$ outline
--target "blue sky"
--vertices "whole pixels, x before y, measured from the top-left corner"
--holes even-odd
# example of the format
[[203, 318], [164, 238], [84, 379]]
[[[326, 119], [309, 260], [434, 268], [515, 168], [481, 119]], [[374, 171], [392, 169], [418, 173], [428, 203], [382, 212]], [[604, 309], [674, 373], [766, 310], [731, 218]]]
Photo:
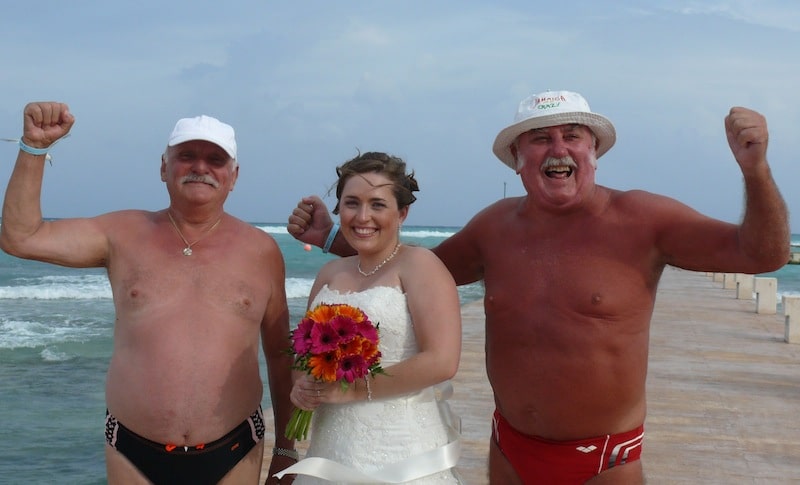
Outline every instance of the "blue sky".
[[[368, 2], [364, 1], [171, 1], [103, 2], [44, 0], [33, 8], [23, 1], [6, 4], [0, 24], [0, 137], [19, 137], [23, 105], [32, 100], [66, 101], [77, 119], [72, 136], [53, 149], [54, 166], [46, 168], [42, 209], [46, 217], [88, 216], [125, 208], [162, 209], [169, 203], [158, 170], [167, 136], [178, 118], [206, 113], [234, 125], [239, 143], [240, 178], [226, 205], [228, 212], [251, 222], [284, 222], [302, 194], [326, 194], [335, 180], [335, 166], [360, 151], [383, 150], [407, 159], [422, 187], [407, 224], [461, 226], [480, 209], [500, 198], [524, 193], [517, 176], [491, 154], [491, 145], [498, 131], [511, 122], [519, 100], [532, 93], [561, 88], [583, 93], [594, 110], [612, 119], [618, 132], [617, 145], [599, 161], [598, 183], [620, 189], [642, 189], [674, 197], [713, 217], [737, 223], [743, 208], [742, 177], [727, 145], [722, 121], [732, 105], [748, 106], [766, 114], [770, 130], [769, 160], [792, 213], [792, 232], [800, 232], [800, 164], [796, 158], [800, 113], [800, 3], [793, 1], [574, 1], [566, 3], [449, 1]], [[0, 185], [3, 191], [18, 150], [12, 144], [0, 144]]]

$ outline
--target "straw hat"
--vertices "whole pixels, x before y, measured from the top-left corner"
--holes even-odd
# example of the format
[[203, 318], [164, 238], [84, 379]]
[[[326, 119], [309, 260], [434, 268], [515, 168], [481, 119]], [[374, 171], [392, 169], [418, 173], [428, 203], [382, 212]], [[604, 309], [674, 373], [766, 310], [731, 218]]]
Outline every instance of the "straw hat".
[[543, 93], [531, 95], [520, 102], [513, 124], [499, 132], [493, 145], [493, 153], [504, 163], [516, 171], [516, 161], [511, 151], [511, 146], [519, 135], [533, 129], [543, 128], [567, 124], [580, 124], [589, 127], [597, 138], [596, 155], [598, 159], [613, 146], [616, 140], [615, 128], [609, 119], [596, 113], [591, 112], [588, 102], [578, 93], [567, 91], [548, 91]]

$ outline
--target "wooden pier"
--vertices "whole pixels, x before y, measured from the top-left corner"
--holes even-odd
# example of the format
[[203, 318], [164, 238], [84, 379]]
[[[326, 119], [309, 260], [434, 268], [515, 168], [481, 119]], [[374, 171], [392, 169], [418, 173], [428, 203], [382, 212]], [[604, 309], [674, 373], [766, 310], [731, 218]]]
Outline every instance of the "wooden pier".
[[[647, 484], [800, 484], [800, 345], [784, 343], [784, 317], [780, 311], [776, 314], [756, 314], [754, 300], [736, 299], [736, 290], [726, 289], [705, 274], [667, 268], [661, 280], [652, 323], [648, 383], [648, 417], [642, 458]], [[452, 409], [462, 417], [462, 455], [457, 469], [469, 485], [487, 485], [486, 461], [490, 431], [490, 419], [494, 406], [484, 367], [483, 302], [473, 302], [462, 307], [464, 335], [461, 365], [454, 382], [455, 394], [451, 401]], [[263, 483], [270, 457], [268, 452], [264, 461]], [[267, 450], [271, 449], [269, 432]]]

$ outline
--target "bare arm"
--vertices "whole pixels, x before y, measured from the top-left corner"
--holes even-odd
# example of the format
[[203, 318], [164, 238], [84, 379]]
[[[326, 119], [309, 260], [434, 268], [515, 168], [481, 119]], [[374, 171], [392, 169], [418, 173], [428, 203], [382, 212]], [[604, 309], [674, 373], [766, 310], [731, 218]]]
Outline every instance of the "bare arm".
[[768, 141], [768, 132], [766, 120], [761, 114], [745, 108], [733, 107], [725, 120], [726, 135], [733, 154], [740, 166], [744, 177], [746, 203], [744, 216], [739, 228], [740, 251], [765, 268], [762, 272], [777, 269], [788, 262], [790, 248], [790, 233], [787, 208], [771, 173], [766, 156]]
[[[6, 191], [2, 214], [3, 223], [0, 227], [0, 248], [14, 256], [74, 267], [100, 266], [104, 264], [108, 251], [107, 240], [98, 221], [91, 219], [73, 219], [50, 222], [43, 221], [40, 201], [45, 162], [45, 155], [32, 155], [20, 150]], [[36, 148], [46, 148], [69, 132], [75, 120], [66, 104], [51, 102], [28, 103], [24, 111], [23, 142]]]
[[454, 278], [457, 285], [469, 284], [483, 279], [485, 275], [484, 267], [485, 263], [481, 248], [481, 242], [486, 240], [488, 236], [503, 230], [502, 225], [507, 218], [514, 217], [519, 198], [507, 198], [492, 204], [473, 216], [464, 227], [435, 247], [433, 251], [443, 262]]
[[385, 375], [377, 375], [371, 390], [375, 398], [388, 397], [420, 390], [445, 381], [453, 377], [457, 370], [460, 358], [461, 342], [461, 321], [460, 304], [454, 280], [440, 260], [425, 248], [409, 248], [413, 252], [400, 271], [400, 277], [406, 296], [419, 352], [411, 357], [387, 368]]
[[745, 187], [745, 209], [743, 218], [739, 226], [706, 217], [679, 203], [668, 199], [653, 198], [648, 204], [654, 203], [659, 228], [658, 246], [666, 256], [666, 263], [685, 268], [697, 270], [748, 273], [754, 274], [776, 270], [788, 262], [790, 249], [790, 234], [787, 209], [773, 178], [766, 157], [768, 134], [766, 121], [762, 115], [746, 108], [732, 108], [725, 120], [726, 133], [731, 150], [742, 171]]
[[[274, 446], [286, 449], [294, 449], [294, 440], [285, 439], [285, 429], [292, 413], [292, 405], [289, 399], [292, 383], [291, 367], [292, 363], [291, 357], [286, 351], [289, 345], [289, 314], [285, 290], [285, 269], [284, 262], [278, 247], [273, 243], [269, 250], [267, 271], [265, 273], [271, 283], [270, 298], [266, 308], [261, 327], [262, 344], [267, 366], [269, 387], [274, 421], [275, 437]], [[268, 477], [293, 464], [294, 460], [286, 456], [274, 455], [271, 462]]]

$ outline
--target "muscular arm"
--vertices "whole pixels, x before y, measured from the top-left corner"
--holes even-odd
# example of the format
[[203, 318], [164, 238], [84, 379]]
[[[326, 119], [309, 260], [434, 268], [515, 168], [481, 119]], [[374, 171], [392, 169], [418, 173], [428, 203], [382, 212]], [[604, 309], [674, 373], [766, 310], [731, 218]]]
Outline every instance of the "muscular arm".
[[773, 178], [766, 157], [768, 137], [765, 119], [759, 113], [743, 108], [732, 108], [725, 121], [726, 132], [731, 150], [742, 171], [745, 187], [745, 209], [743, 218], [739, 226], [705, 217], [674, 201], [661, 201], [657, 212], [661, 229], [658, 245], [667, 256], [667, 262], [676, 266], [697, 270], [751, 273], [761, 273], [775, 270], [789, 262], [790, 234], [787, 209]]
[[[14, 256], [74, 267], [102, 266], [107, 254], [107, 240], [97, 219], [73, 219], [48, 222], [42, 219], [40, 199], [45, 162], [45, 155], [32, 155], [20, 150], [6, 191], [0, 228], [0, 249]], [[66, 105], [59, 103], [30, 103], [25, 107], [23, 137], [26, 144], [39, 148], [47, 147], [68, 133], [74, 121]]]
[[790, 233], [787, 208], [774, 180], [766, 158], [768, 135], [766, 120], [759, 114], [744, 108], [732, 108], [725, 122], [726, 132], [731, 150], [740, 166], [743, 174], [745, 187], [745, 213], [738, 232], [742, 252], [766, 267], [775, 266], [762, 271], [769, 271], [783, 266], [789, 260]]

